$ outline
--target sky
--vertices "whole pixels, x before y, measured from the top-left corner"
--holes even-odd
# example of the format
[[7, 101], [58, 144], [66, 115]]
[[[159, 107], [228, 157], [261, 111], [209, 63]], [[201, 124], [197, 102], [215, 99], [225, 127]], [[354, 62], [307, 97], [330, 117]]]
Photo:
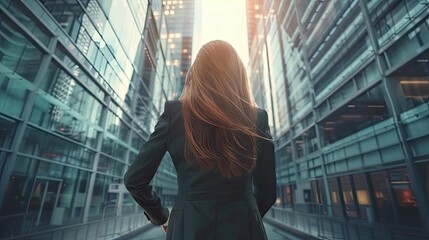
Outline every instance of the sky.
[[195, 13], [194, 28], [193, 51], [193, 56], [197, 56], [196, 55], [201, 46], [210, 41], [219, 39], [229, 42], [237, 51], [246, 67], [248, 63], [247, 22], [246, 17], [246, 0], [195, 0]]

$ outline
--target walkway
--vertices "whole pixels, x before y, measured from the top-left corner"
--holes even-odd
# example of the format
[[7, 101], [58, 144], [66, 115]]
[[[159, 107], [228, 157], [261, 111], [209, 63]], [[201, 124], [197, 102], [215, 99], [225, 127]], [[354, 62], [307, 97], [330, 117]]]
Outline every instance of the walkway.
[[[271, 225], [265, 222], [264, 223], [267, 234], [269, 240], [298, 240], [300, 239]], [[165, 235], [162, 231], [160, 227], [155, 226], [141, 234], [135, 237], [130, 239], [131, 240], [165, 240]]]

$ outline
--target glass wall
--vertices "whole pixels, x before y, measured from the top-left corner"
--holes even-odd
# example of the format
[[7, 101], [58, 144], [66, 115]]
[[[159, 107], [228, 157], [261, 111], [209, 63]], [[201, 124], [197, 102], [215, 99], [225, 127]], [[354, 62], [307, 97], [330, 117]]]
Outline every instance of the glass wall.
[[376, 199], [377, 213], [378, 220], [382, 222], [399, 223], [409, 225], [420, 225], [420, 220], [416, 200], [410, 185], [406, 170], [403, 167], [398, 169], [392, 169], [387, 172], [376, 172], [371, 174], [374, 193]]
[[[165, 43], [170, 42], [170, 33], [179, 38], [182, 31], [186, 31], [187, 40], [192, 34], [193, 27], [183, 29], [178, 25], [170, 26], [163, 13], [166, 3], [154, 1], [150, 4], [146, 0], [112, 1], [84, 0], [64, 1], [49, 0], [29, 1], [14, 1], [2, 0], [0, 26], [0, 192], [3, 197], [0, 202], [0, 238], [20, 235], [91, 221], [101, 221], [107, 217], [142, 213], [129, 194], [108, 191], [111, 184], [122, 184], [125, 171], [135, 159], [140, 147], [152, 131], [166, 100], [174, 97], [177, 73], [172, 73], [170, 63], [182, 66], [181, 71], [186, 72], [191, 60], [192, 41], [185, 41], [186, 60], [183, 65], [171, 58], [171, 48], [161, 44], [160, 30], [166, 37]], [[173, 164], [167, 155], [156, 178], [160, 179], [156, 189], [167, 204], [172, 204], [177, 191]], [[179, 12], [193, 12], [193, 1], [181, 1]], [[176, 51], [182, 53], [181, 45], [176, 45]]]
[[[383, 223], [402, 224], [413, 226], [420, 225], [420, 220], [416, 200], [409, 181], [405, 168], [394, 168], [387, 171], [372, 172], [368, 175], [364, 174], [357, 174], [328, 179], [333, 211], [334, 216], [361, 219], [372, 222], [375, 221]], [[312, 182], [312, 191], [316, 203], [323, 203], [323, 192], [321, 187], [322, 183], [320, 180]], [[342, 195], [338, 195], [340, 190]]]
[[[87, 171], [59, 164], [49, 161], [19, 155], [7, 186], [1, 214], [2, 218], [2, 226], [10, 226], [7, 228], [2, 227], [4, 236], [11, 235], [17, 235], [39, 230], [44, 229], [48, 226], [52, 226], [77, 223], [81, 222], [85, 201], [88, 195], [89, 172]], [[28, 228], [32, 225], [33, 229]]]
[[276, 132], [280, 137], [289, 127], [289, 122], [286, 120], [289, 118], [286, 103], [286, 92], [283, 69], [282, 55], [283, 49], [281, 49], [280, 41], [281, 37], [279, 35], [277, 22], [275, 18], [270, 18], [272, 19], [268, 23], [270, 34], [268, 34], [267, 44], [268, 48], [268, 59], [270, 67], [270, 73], [272, 85], [271, 84], [272, 91], [274, 116], [275, 125], [277, 130]]
[[[248, 16], [256, 18], [248, 22], [249, 40], [250, 71], [254, 76], [272, 81], [261, 88], [252, 88], [255, 96], [272, 91], [271, 86], [284, 86], [284, 94], [277, 87], [264, 107], [275, 109], [283, 105], [275, 120], [276, 167], [279, 184], [283, 187], [295, 185], [297, 193], [302, 193], [311, 187], [313, 197], [311, 204], [298, 194], [292, 205], [297, 206], [309, 205], [321, 207], [333, 211], [312, 211], [335, 217], [353, 219], [350, 224], [355, 222], [368, 223], [376, 222], [400, 227], [404, 225], [421, 230], [421, 225], [429, 222], [428, 179], [429, 174], [425, 167], [429, 158], [429, 101], [429, 79], [428, 55], [429, 31], [428, 4], [418, 0], [404, 1], [355, 0], [345, 1], [280, 1], [268, 0], [259, 6], [253, 1], [248, 1]], [[306, 211], [307, 207], [296, 207], [294, 211]], [[264, 54], [264, 48], [268, 49], [268, 60]], [[279, 78], [280, 68], [283, 72], [283, 78]], [[284, 96], [283, 103], [277, 96]], [[420, 174], [412, 174], [417, 168]], [[288, 111], [280, 116], [282, 110]], [[265, 69], [270, 69], [268, 76]]]

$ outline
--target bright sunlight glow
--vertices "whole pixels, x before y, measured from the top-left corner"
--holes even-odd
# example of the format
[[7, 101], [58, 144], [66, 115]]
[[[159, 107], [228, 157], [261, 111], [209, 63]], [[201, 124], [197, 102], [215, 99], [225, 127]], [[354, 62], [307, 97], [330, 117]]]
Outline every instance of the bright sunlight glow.
[[193, 54], [195, 57], [201, 46], [210, 41], [219, 39], [229, 42], [236, 50], [240, 56], [245, 66], [247, 66], [249, 57], [248, 56], [247, 30], [246, 7], [246, 0], [195, 0], [195, 12], [194, 29], [193, 50]]

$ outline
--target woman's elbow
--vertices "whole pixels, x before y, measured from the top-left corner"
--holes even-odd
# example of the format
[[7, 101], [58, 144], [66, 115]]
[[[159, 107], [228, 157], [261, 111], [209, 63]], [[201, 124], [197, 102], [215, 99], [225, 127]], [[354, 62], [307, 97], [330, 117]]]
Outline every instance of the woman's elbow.
[[271, 194], [269, 201], [270, 206], [274, 205], [274, 204], [276, 201], [277, 199], [277, 195], [275, 191], [273, 194]]
[[124, 176], [123, 181], [124, 179], [124, 184], [127, 190], [131, 193], [136, 193], [144, 191], [149, 187], [149, 181], [145, 180], [147, 179], [142, 179], [141, 174], [135, 173], [128, 171]]
[[128, 171], [127, 171], [124, 176], [123, 178], [124, 182], [124, 184], [127, 190], [130, 191], [134, 188], [132, 187], [136, 184], [133, 184], [133, 182], [132, 178], [129, 173]]

